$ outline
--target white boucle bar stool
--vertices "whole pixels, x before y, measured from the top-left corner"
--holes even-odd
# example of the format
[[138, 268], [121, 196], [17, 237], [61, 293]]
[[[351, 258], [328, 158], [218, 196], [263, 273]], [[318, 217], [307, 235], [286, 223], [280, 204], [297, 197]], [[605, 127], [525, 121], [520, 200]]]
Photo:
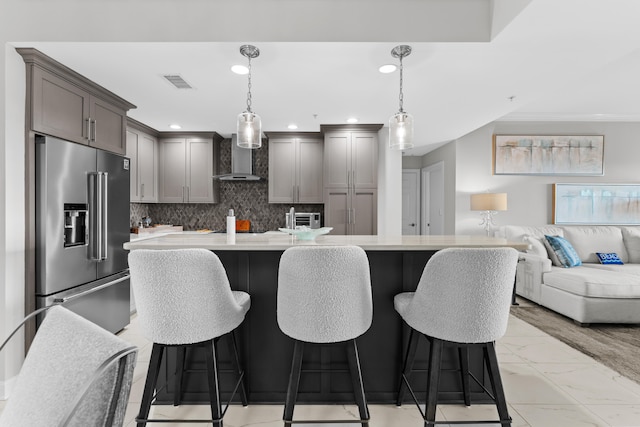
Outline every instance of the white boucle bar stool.
[[[519, 253], [513, 248], [452, 248], [438, 251], [428, 261], [415, 292], [407, 292], [396, 295], [394, 299], [395, 309], [411, 329], [409, 341], [397, 398], [397, 406], [402, 404], [405, 384], [420, 409], [426, 427], [438, 424], [456, 424], [450, 421], [435, 422], [442, 354], [444, 346], [453, 346], [458, 348], [462, 386], [465, 405], [470, 406], [469, 378], [473, 378], [495, 402], [498, 413], [501, 426], [511, 426], [511, 421], [499, 371], [494, 342], [505, 334], [507, 326], [513, 283]], [[429, 362], [425, 413], [421, 409], [409, 383], [419, 337], [416, 332], [426, 337], [429, 342]], [[468, 349], [472, 346], [481, 346], [492, 389], [492, 394], [468, 370]], [[485, 423], [493, 421], [475, 421], [479, 423]], [[464, 424], [474, 424], [466, 420]]]
[[[371, 325], [373, 310], [369, 263], [366, 253], [361, 248], [354, 246], [299, 246], [286, 249], [281, 258], [279, 266], [277, 300], [277, 321], [282, 332], [295, 340], [292, 364], [288, 387], [283, 419], [286, 425], [296, 423], [323, 422], [323, 420], [308, 420], [292, 421], [302, 366], [304, 343], [330, 344], [346, 342], [347, 358], [353, 386], [355, 399], [359, 409], [360, 423], [364, 426], [368, 425], [369, 413], [366, 401], [357, 347], [355, 339], [367, 331]], [[354, 420], [327, 420], [326, 423], [345, 422], [354, 422]]]
[[[203, 249], [151, 250], [137, 249], [128, 255], [132, 286], [142, 333], [153, 345], [140, 411], [136, 420], [138, 427], [145, 426], [147, 422], [213, 422], [214, 426], [221, 426], [225, 411], [221, 409], [218, 365], [216, 347], [220, 337], [227, 334], [233, 368], [238, 378], [233, 394], [239, 389], [242, 405], [248, 405], [244, 383], [244, 372], [240, 366], [236, 343], [233, 332], [242, 323], [250, 305], [250, 295], [244, 292], [232, 291], [224, 267], [216, 254]], [[203, 347], [206, 353], [207, 373], [212, 420], [148, 420], [149, 411], [157, 389], [157, 380], [163, 355], [168, 347], [178, 347], [174, 399], [174, 405], [180, 405], [185, 353], [188, 347]]]

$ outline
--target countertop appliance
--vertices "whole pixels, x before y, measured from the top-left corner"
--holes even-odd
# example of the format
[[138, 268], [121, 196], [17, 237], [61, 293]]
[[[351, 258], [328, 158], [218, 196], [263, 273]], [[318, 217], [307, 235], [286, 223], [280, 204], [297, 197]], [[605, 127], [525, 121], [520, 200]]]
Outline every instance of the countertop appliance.
[[122, 329], [130, 322], [130, 288], [127, 252], [122, 245], [129, 240], [129, 159], [109, 152], [51, 137], [36, 136], [36, 198], [35, 202], [36, 222], [36, 301], [38, 308], [58, 303], [114, 333]]
[[[295, 222], [294, 227], [303, 226], [310, 227], [308, 228], [316, 229], [321, 227], [321, 213], [312, 213], [294, 212]], [[290, 213], [285, 213], [285, 224], [289, 225], [290, 223], [289, 216], [290, 218]]]

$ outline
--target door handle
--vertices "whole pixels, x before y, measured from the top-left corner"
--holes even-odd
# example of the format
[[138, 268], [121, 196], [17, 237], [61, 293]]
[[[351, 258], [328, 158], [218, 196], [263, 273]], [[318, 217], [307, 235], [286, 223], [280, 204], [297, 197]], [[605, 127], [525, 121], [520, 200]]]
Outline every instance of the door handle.
[[97, 120], [95, 119], [92, 120], [93, 126], [92, 125], [93, 135], [93, 141], [95, 144], [97, 137]]
[[55, 298], [53, 302], [56, 304], [61, 304], [87, 295], [106, 288], [122, 282], [126, 280], [130, 279], [130, 274], [127, 275], [101, 285], [97, 286], [86, 291], [82, 292], [66, 297], [59, 298]]
[[109, 196], [108, 187], [108, 172], [103, 172], [101, 173], [103, 184], [103, 211], [102, 213], [103, 217], [102, 221], [103, 229], [103, 235], [102, 242], [103, 246], [102, 251], [102, 260], [108, 260], [108, 239], [109, 235], [108, 228], [108, 221], [109, 203], [108, 194]]
[[88, 118], [86, 120], [86, 138], [89, 143], [91, 142], [91, 120], [92, 119]]

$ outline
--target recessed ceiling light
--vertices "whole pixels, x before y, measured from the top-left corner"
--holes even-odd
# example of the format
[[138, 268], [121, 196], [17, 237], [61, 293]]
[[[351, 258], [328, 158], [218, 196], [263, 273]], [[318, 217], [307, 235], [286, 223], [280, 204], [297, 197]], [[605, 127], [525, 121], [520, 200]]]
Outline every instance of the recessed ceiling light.
[[390, 73], [394, 72], [397, 68], [397, 66], [393, 64], [386, 64], [379, 67], [379, 72], [384, 73]]
[[182, 129], [182, 126], [178, 124], [171, 124], [168, 126], [172, 129], [177, 130]]
[[358, 122], [358, 119], [356, 118], [349, 118], [345, 121], [348, 123], [353, 124]]
[[289, 124], [288, 127], [288, 129], [293, 130], [297, 129], [299, 127], [295, 124]]
[[240, 75], [244, 75], [248, 74], [249, 70], [247, 66], [241, 65], [234, 65], [231, 67], [231, 71], [235, 73]]

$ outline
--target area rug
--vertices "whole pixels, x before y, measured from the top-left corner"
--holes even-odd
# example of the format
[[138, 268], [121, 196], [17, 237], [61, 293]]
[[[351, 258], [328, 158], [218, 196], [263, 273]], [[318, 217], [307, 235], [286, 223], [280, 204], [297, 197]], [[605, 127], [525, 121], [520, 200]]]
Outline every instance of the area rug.
[[532, 325], [598, 361], [626, 377], [640, 384], [640, 325], [610, 324], [593, 324], [588, 327], [582, 327], [577, 325], [570, 319], [540, 306], [512, 306], [511, 314], [520, 319]]

